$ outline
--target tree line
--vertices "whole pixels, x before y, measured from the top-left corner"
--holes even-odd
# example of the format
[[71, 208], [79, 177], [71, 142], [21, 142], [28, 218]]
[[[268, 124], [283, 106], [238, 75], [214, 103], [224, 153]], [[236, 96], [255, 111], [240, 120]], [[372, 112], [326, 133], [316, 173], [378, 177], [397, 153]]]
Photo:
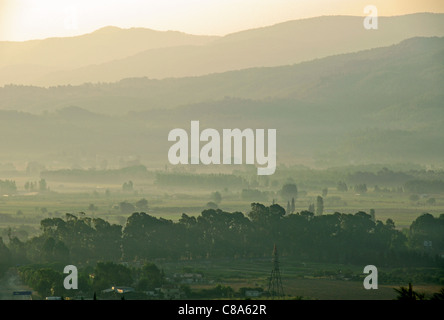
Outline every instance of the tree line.
[[21, 264], [59, 262], [69, 264], [85, 264], [100, 261], [125, 261], [167, 259], [171, 260], [192, 259], [269, 257], [271, 249], [275, 243], [283, 256], [294, 257], [303, 261], [314, 261], [334, 263], [369, 264], [384, 266], [434, 266], [443, 264], [442, 252], [444, 252], [444, 214], [437, 217], [425, 213], [414, 221], [408, 230], [401, 231], [396, 229], [393, 220], [389, 219], [385, 222], [375, 221], [373, 216], [363, 212], [352, 214], [339, 213], [319, 215], [309, 211], [290, 213], [278, 204], [268, 206], [258, 203], [252, 203], [250, 210], [246, 215], [241, 212], [227, 212], [220, 209], [206, 209], [197, 217], [183, 213], [178, 221], [155, 217], [143, 212], [135, 212], [129, 216], [124, 226], [112, 224], [102, 218], [92, 218], [83, 213], [76, 215], [67, 213], [65, 218], [46, 218], [41, 221], [41, 234], [23, 242], [10, 234], [7, 245], [0, 239], [0, 271], [10, 265]]
[[[100, 297], [109, 298], [115, 298], [115, 292], [110, 290], [108, 295], [101, 290], [109, 289], [117, 285], [129, 286], [135, 284], [135, 289], [140, 292], [152, 290], [161, 286], [164, 280], [164, 273], [154, 263], [146, 263], [140, 268], [129, 267], [124, 265], [111, 262], [99, 262], [94, 266], [89, 266], [79, 269], [78, 278], [78, 284], [79, 292], [76, 292], [77, 296], [89, 298], [97, 293]], [[18, 273], [22, 281], [36, 291], [39, 296], [43, 298], [49, 296], [68, 296], [73, 294], [64, 288], [63, 281], [66, 275], [61, 272], [65, 266], [60, 263], [49, 263], [47, 264], [34, 264], [18, 267]]]
[[8, 195], [16, 193], [17, 189], [17, 187], [15, 181], [5, 180], [0, 180], [0, 195], [4, 195], [4, 194]]
[[185, 186], [189, 187], [190, 185], [204, 187], [202, 188], [213, 187], [233, 187], [240, 188], [250, 186], [247, 180], [239, 176], [227, 174], [200, 174], [182, 173], [176, 172], [172, 173], [166, 172], [156, 172], [156, 184], [160, 186]]

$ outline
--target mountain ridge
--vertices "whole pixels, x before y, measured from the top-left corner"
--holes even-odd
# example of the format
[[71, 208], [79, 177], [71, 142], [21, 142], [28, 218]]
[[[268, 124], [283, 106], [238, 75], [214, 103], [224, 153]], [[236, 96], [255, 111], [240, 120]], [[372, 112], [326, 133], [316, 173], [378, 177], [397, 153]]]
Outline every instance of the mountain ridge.
[[[94, 101], [98, 99], [118, 99], [111, 104], [117, 106], [120, 102], [124, 105], [130, 105], [131, 101], [138, 102], [134, 106], [123, 110], [149, 110], [157, 107], [168, 108], [205, 101], [217, 100], [228, 96], [247, 99], [286, 98], [313, 99], [319, 99], [319, 95], [308, 90], [318, 90], [318, 86], [325, 89], [325, 85], [329, 80], [330, 75], [341, 75], [343, 68], [349, 68], [348, 75], [361, 70], [371, 71], [372, 66], [369, 61], [378, 61], [395, 66], [406, 59], [413, 59], [413, 55], [429, 68], [442, 68], [442, 61], [439, 57], [444, 37], [416, 37], [391, 46], [366, 50], [355, 53], [340, 54], [320, 59], [287, 66], [252, 68], [241, 70], [218, 73], [196, 77], [172, 78], [160, 80], [143, 77], [123, 79], [117, 82], [98, 84], [85, 84], [77, 86], [63, 86], [46, 88], [42, 87], [33, 87], [7, 86], [0, 89], [0, 109], [9, 109], [8, 104], [13, 104], [17, 110], [39, 111], [46, 110], [38, 107], [39, 99], [28, 99], [27, 97], [38, 92], [40, 97], [45, 99], [45, 105], [54, 108], [81, 103], [92, 111], [103, 109], [98, 105], [94, 105]], [[115, 112], [122, 108], [108, 107], [102, 111]], [[382, 93], [388, 88], [375, 84]], [[380, 72], [387, 72], [389, 66], [385, 66]], [[28, 94], [14, 94], [21, 91], [28, 92]], [[423, 89], [427, 92], [436, 86]], [[369, 80], [365, 76], [360, 82]], [[59, 105], [57, 101], [63, 100], [63, 104]], [[330, 89], [330, 95], [334, 94], [334, 90]], [[414, 88], [408, 92], [419, 91]], [[404, 79], [398, 79], [401, 85]], [[419, 88], [424, 88], [419, 82]], [[357, 84], [353, 81], [351, 85]], [[69, 96], [64, 95], [69, 92]]]
[[98, 61], [78, 67], [65, 67], [60, 70], [37, 70], [24, 81], [20, 81], [20, 76], [26, 73], [25, 68], [0, 69], [0, 86], [11, 83], [47, 86], [69, 84], [74, 85], [90, 82], [115, 82], [125, 78], [146, 76], [150, 78], [161, 79], [173, 77], [199, 76], [207, 74], [257, 67], [287, 65], [343, 53], [356, 52], [372, 48], [390, 45], [415, 36], [444, 36], [444, 14], [419, 13], [404, 16], [380, 17], [378, 30], [365, 30], [363, 26], [363, 17], [347, 16], [325, 16], [284, 22], [265, 27], [237, 32], [222, 37], [202, 38], [200, 44], [192, 43], [179, 43], [166, 47], [149, 48], [104, 61]]
[[415, 37], [391, 46], [338, 55], [287, 66], [254, 68], [195, 77], [163, 79], [129, 78], [113, 83], [49, 87], [6, 86], [0, 88], [0, 137], [0, 149], [7, 150], [9, 158], [32, 153], [34, 157], [66, 164], [75, 155], [84, 155], [94, 161], [101, 158], [116, 162], [123, 155], [140, 158], [143, 163], [164, 164], [168, 150], [168, 132], [175, 127], [189, 129], [191, 120], [201, 120], [201, 128], [277, 128], [278, 162], [332, 165], [402, 162], [405, 158], [414, 163], [442, 165], [444, 138], [442, 131], [444, 124], [443, 104], [444, 98], [444, 37]]

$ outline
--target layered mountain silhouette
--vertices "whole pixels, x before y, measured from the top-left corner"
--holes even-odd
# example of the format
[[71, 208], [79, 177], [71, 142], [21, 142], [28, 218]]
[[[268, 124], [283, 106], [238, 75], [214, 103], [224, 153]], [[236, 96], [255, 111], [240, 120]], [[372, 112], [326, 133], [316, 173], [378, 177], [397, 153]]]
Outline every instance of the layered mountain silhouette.
[[124, 154], [137, 156], [149, 163], [165, 163], [168, 149], [167, 135], [171, 129], [179, 127], [189, 130], [190, 120], [201, 120], [202, 127], [223, 128], [278, 128], [278, 161], [332, 164], [404, 162], [442, 163], [444, 138], [442, 131], [444, 124], [443, 104], [444, 98], [444, 37], [415, 37], [390, 46], [343, 54], [286, 66], [253, 68], [195, 77], [173, 78], [159, 80], [144, 78], [131, 78], [112, 83], [54, 87], [10, 86], [0, 88], [0, 109], [11, 111], [0, 111], [0, 136], [8, 138], [0, 139], [0, 147], [17, 155], [29, 152], [43, 158], [55, 154], [87, 154], [94, 158], [102, 155], [108, 159]]
[[115, 27], [105, 27], [92, 33], [74, 37], [58, 38], [50, 38], [42, 40], [35, 40], [20, 42], [0, 42], [0, 84], [10, 83], [23, 84], [37, 84], [42, 77], [53, 72], [73, 70], [83, 67], [107, 63], [143, 52], [148, 50], [189, 45], [196, 46], [203, 45], [218, 38], [213, 36], [197, 36], [175, 31], [158, 31], [142, 28], [123, 29]]
[[131, 77], [147, 77], [153, 79], [162, 79], [172, 77], [201, 76], [207, 74], [257, 67], [267, 67], [293, 64], [338, 54], [353, 52], [395, 44], [406, 39], [419, 36], [444, 36], [444, 14], [419, 13], [410, 15], [391, 17], [379, 17], [379, 30], [366, 30], [363, 26], [363, 18], [350, 16], [327, 16], [286, 22], [263, 28], [248, 30], [227, 35], [223, 37], [197, 36], [174, 32], [162, 32], [135, 28], [126, 30], [110, 27], [99, 30], [91, 34], [78, 37], [27, 41], [22, 43], [10, 42], [0, 42], [0, 85], [9, 84], [26, 84], [46, 86], [67, 85], [76, 85], [88, 82], [112, 82]]

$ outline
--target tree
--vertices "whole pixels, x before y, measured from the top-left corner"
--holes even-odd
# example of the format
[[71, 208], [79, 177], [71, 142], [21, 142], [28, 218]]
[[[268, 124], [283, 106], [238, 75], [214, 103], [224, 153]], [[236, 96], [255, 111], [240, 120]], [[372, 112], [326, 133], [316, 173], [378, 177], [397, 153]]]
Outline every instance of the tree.
[[11, 253], [10, 251], [4, 243], [2, 237], [0, 237], [0, 278], [1, 278], [6, 270], [10, 267], [11, 263]]
[[127, 220], [122, 236], [122, 246], [124, 259], [133, 259], [137, 257], [140, 259], [171, 258], [179, 258], [184, 251], [185, 242], [183, 238], [184, 234], [183, 230], [184, 226], [180, 224], [174, 224], [173, 221], [161, 218], [157, 218], [142, 212], [134, 212]]
[[127, 181], [129, 182], [125, 182], [122, 186], [122, 190], [128, 192], [134, 191], [133, 190], [133, 182], [131, 181]]
[[434, 198], [429, 198], [428, 200], [427, 198], [426, 204], [431, 205], [435, 205], [436, 203], [436, 199]]
[[122, 254], [121, 249], [121, 242], [122, 228], [120, 225], [112, 224], [100, 218], [96, 218], [91, 221], [91, 227], [93, 227], [91, 236], [93, 239], [92, 249], [93, 251], [93, 255], [96, 259], [104, 261], [116, 261], [120, 259]]
[[394, 290], [398, 293], [397, 300], [408, 301], [424, 300], [425, 296], [424, 294], [420, 293], [414, 291], [410, 282], [409, 285], [408, 289], [404, 287], [400, 287], [399, 289], [395, 288]]
[[373, 222], [376, 222], [375, 211], [374, 209], [370, 209], [370, 215], [372, 219]]
[[328, 192], [328, 188], [327, 187], [323, 189], [322, 190], [322, 196], [325, 197], [327, 196]]
[[136, 210], [135, 206], [127, 201], [122, 201], [124, 202], [119, 203], [119, 207], [122, 213], [125, 214], [129, 214], [135, 212]]
[[94, 276], [93, 288], [96, 290], [102, 290], [108, 288], [112, 286], [130, 286], [132, 283], [132, 275], [130, 269], [122, 265], [116, 264], [112, 262], [98, 262], [94, 270], [95, 278]]
[[207, 203], [205, 207], [208, 209], [218, 209], [218, 205], [214, 202], [211, 201]]
[[432, 295], [431, 300], [442, 300], [440, 301], [444, 300], [444, 288], [440, 288], [442, 289], [438, 292], [433, 294], [433, 297]]
[[296, 184], [292, 183], [288, 183], [288, 184], [283, 185], [282, 190], [281, 188], [280, 193], [281, 197], [285, 200], [288, 200], [292, 198], [297, 198], [298, 193], [298, 189]]
[[345, 182], [341, 181], [339, 181], [337, 185], [337, 190], [341, 192], [347, 192], [348, 190], [348, 188]]
[[436, 218], [432, 215], [428, 213], [420, 215], [410, 226], [409, 235], [409, 247], [417, 249], [424, 249], [424, 241], [431, 241], [433, 244], [433, 249], [439, 252], [444, 250], [444, 239], [442, 235], [444, 234], [444, 219], [440, 217]]
[[15, 181], [5, 180], [6, 181], [0, 180], [0, 195], [6, 194], [9, 195], [13, 194], [17, 192], [17, 189]]
[[39, 182], [39, 190], [42, 192], [47, 191], [47, 184], [45, 179], [41, 179]]
[[317, 196], [316, 207], [316, 215], [322, 215], [323, 213], [324, 207], [323, 198], [321, 196]]
[[91, 204], [88, 206], [88, 210], [92, 212], [94, 212], [98, 210], [98, 207], [93, 204]]
[[222, 197], [220, 193], [217, 191], [211, 194], [210, 198], [214, 203], [218, 204], [222, 201]]
[[281, 219], [285, 216], [285, 209], [277, 204], [272, 204], [271, 206], [267, 207], [262, 204], [258, 203], [251, 203], [251, 210], [248, 215], [251, 220], [261, 231], [264, 235], [274, 237], [279, 233], [279, 227]]
[[43, 244], [42, 251], [42, 257], [43, 261], [50, 262], [67, 262], [69, 259], [69, 251], [68, 249], [62, 241], [56, 240], [52, 237], [48, 237]]
[[355, 192], [362, 194], [367, 192], [367, 188], [366, 184], [358, 184], [357, 186], [356, 184], [354, 188]]
[[144, 263], [146, 264], [142, 267], [141, 274], [141, 280], [143, 280], [142, 285], [146, 285], [145, 290], [148, 289], [153, 289], [157, 288], [161, 286], [163, 281], [163, 275], [160, 269], [153, 263]]
[[137, 209], [143, 212], [146, 212], [148, 209], [148, 201], [144, 198], [136, 202], [136, 204], [135, 204]]
[[315, 205], [314, 203], [310, 203], [307, 211], [313, 213], [315, 213]]
[[149, 279], [145, 278], [142, 278], [137, 282], [136, 286], [136, 290], [139, 291], [147, 291], [149, 288]]
[[296, 198], [292, 197], [291, 206], [291, 213], [294, 213], [295, 211], [295, 199]]
[[23, 282], [34, 289], [41, 297], [54, 296], [61, 296], [65, 290], [63, 287], [63, 274], [50, 268], [43, 268], [36, 266], [26, 266], [19, 268], [19, 274]]

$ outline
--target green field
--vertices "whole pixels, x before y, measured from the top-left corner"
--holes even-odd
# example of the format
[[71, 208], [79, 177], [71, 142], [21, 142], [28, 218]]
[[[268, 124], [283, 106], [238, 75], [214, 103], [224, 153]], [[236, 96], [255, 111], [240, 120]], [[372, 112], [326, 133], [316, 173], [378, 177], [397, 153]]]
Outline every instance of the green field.
[[[40, 221], [46, 218], [65, 217], [66, 213], [78, 214], [83, 211], [88, 217], [96, 217], [124, 226], [127, 218], [134, 212], [125, 212], [120, 205], [123, 201], [133, 204], [136, 211], [141, 211], [135, 204], [142, 199], [147, 199], [148, 206], [145, 212], [153, 216], [177, 221], [184, 212], [190, 216], [199, 216], [213, 198], [215, 191], [220, 192], [221, 198], [216, 205], [225, 212], [239, 211], [248, 216], [251, 203], [255, 201], [269, 206], [273, 201], [286, 209], [288, 204], [280, 196], [279, 191], [285, 183], [292, 182], [298, 184], [298, 194], [295, 200], [295, 212], [308, 210], [309, 205], [316, 202], [316, 197], [322, 194], [322, 189], [327, 188], [327, 194], [323, 194], [324, 206], [324, 215], [337, 212], [354, 214], [359, 211], [369, 212], [375, 209], [376, 219], [384, 222], [391, 218], [399, 230], [408, 229], [412, 222], [425, 212], [437, 217], [444, 212], [444, 194], [418, 194], [416, 199], [412, 200], [411, 193], [399, 191], [396, 184], [378, 186], [390, 191], [376, 192], [370, 185], [366, 193], [358, 193], [350, 186], [349, 191], [337, 191], [338, 178], [329, 176], [328, 172], [320, 173], [317, 178], [295, 174], [291, 176], [278, 175], [266, 183], [250, 173], [240, 172], [241, 176], [250, 184], [246, 187], [209, 187], [196, 184], [159, 186], [153, 175], [146, 177], [126, 177], [122, 179], [104, 179], [100, 181], [66, 181], [46, 179], [48, 191], [26, 191], [24, 187], [28, 181], [38, 181], [40, 177], [30, 177], [25, 175], [7, 176], [8, 180], [16, 181], [17, 191], [13, 194], [0, 196], [0, 235], [7, 243], [9, 227], [13, 234], [22, 240], [26, 240], [40, 233]], [[411, 278], [409, 273], [422, 276], [413, 279], [415, 290], [430, 296], [442, 287], [442, 279], [434, 274], [432, 278], [424, 276], [437, 270], [402, 270], [378, 268], [382, 279], [377, 290], [365, 290], [363, 286], [363, 266], [313, 263], [283, 256], [280, 260], [285, 299], [305, 299], [388, 300], [397, 298], [394, 289], [407, 285]], [[213, 259], [182, 261], [154, 261], [168, 276], [189, 272], [197, 272], [203, 275], [203, 282], [189, 284], [191, 290], [195, 292], [204, 289], [211, 289], [218, 285], [229, 286], [236, 292], [241, 288], [260, 288], [267, 290], [268, 280], [272, 267], [271, 256], [252, 259]], [[242, 194], [242, 188], [258, 189], [265, 197], [245, 199]], [[124, 190], [123, 184], [129, 180], [133, 181], [132, 191]], [[429, 198], [435, 198], [434, 205], [427, 204]], [[397, 273], [406, 275], [399, 278], [393, 278]]]
[[[396, 299], [397, 294], [393, 288], [406, 287], [408, 282], [385, 281], [379, 284], [377, 290], [366, 290], [363, 286], [363, 280], [366, 275], [363, 272], [363, 266], [316, 263], [308, 263], [282, 257], [280, 263], [280, 268], [284, 292], [287, 299], [332, 300], [391, 300]], [[209, 260], [168, 263], [158, 262], [167, 274], [180, 273], [185, 271], [201, 273], [204, 277], [204, 282], [190, 285], [193, 290], [209, 289], [218, 284], [231, 287], [236, 291], [244, 287], [254, 288], [260, 287], [266, 290], [268, 286], [268, 281], [273, 265], [270, 258], [263, 259], [221, 260]], [[414, 284], [414, 289], [429, 296], [440, 290], [443, 285], [424, 281]], [[378, 268], [378, 272], [397, 272], [397, 269]]]

